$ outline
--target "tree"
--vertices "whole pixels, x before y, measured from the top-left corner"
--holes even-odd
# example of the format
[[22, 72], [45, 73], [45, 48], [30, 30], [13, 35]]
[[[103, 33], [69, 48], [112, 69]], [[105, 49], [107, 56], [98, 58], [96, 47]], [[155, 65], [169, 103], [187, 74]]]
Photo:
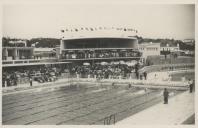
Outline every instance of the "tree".
[[165, 56], [165, 60], [166, 59], [168, 54], [170, 54], [170, 51], [161, 51], [161, 54]]

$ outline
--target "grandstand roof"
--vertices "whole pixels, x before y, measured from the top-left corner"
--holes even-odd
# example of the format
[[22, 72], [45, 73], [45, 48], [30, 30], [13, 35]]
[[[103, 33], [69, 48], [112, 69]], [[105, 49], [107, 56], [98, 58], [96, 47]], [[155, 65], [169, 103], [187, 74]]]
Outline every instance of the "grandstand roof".
[[63, 40], [70, 40], [83, 39], [101, 39], [108, 38], [121, 39], [137, 39], [136, 36], [123, 36], [125, 35], [118, 37], [120, 36], [85, 36], [73, 37], [75, 36], [71, 37], [65, 37], [61, 39]]
[[78, 39], [95, 38], [126, 38], [130, 39], [131, 38], [135, 38], [136, 35], [137, 37], [137, 30], [136, 30], [132, 28], [122, 27], [123, 28], [111, 27], [76, 27], [74, 28], [70, 28], [62, 29], [61, 32], [62, 38], [63, 40], [74, 39]]

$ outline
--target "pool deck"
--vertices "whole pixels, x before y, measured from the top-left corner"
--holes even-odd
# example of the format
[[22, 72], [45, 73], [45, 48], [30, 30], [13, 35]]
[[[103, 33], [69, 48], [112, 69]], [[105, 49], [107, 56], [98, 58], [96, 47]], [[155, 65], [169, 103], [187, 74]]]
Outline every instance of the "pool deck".
[[160, 103], [152, 107], [146, 109], [130, 117], [120, 121], [115, 124], [118, 125], [180, 125], [195, 113], [194, 102], [194, 93], [189, 93], [189, 91], [187, 91], [185, 92], [170, 99], [169, 98], [169, 103], [167, 104]]

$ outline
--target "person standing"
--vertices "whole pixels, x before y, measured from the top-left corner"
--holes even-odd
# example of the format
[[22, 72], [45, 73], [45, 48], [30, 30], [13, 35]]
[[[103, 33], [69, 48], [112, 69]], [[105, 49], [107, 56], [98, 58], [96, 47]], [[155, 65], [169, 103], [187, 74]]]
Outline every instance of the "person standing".
[[129, 88], [131, 88], [131, 84], [129, 82]]
[[191, 81], [189, 86], [190, 90], [190, 93], [192, 93], [195, 88], [194, 85], [195, 85], [195, 81], [193, 79], [192, 83]]
[[146, 81], [147, 79], [147, 72], [142, 73], [144, 74], [144, 77]]
[[165, 87], [163, 94], [164, 98], [164, 104], [168, 104], [168, 101], [169, 93]]
[[192, 93], [193, 88], [193, 84], [192, 83], [189, 85], [190, 89], [190, 93]]
[[29, 80], [30, 80], [30, 86], [32, 86], [32, 82], [33, 83], [31, 76]]
[[190, 78], [188, 84], [189, 82], [189, 92], [192, 93], [193, 87], [193, 83]]

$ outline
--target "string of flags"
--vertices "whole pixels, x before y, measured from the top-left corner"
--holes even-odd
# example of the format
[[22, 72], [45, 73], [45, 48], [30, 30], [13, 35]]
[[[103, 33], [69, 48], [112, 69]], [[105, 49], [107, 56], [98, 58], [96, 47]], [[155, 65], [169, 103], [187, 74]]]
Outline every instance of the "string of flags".
[[72, 28], [68, 29], [70, 28], [62, 29], [61, 31], [62, 33], [67, 32], [73, 32], [86, 31], [90, 31], [105, 30], [113, 30], [122, 31], [129, 32], [129, 31], [137, 33], [139, 32], [135, 29], [129, 28], [120, 28], [110, 27], [112, 28], [106, 27], [82, 27], [80, 28]]

